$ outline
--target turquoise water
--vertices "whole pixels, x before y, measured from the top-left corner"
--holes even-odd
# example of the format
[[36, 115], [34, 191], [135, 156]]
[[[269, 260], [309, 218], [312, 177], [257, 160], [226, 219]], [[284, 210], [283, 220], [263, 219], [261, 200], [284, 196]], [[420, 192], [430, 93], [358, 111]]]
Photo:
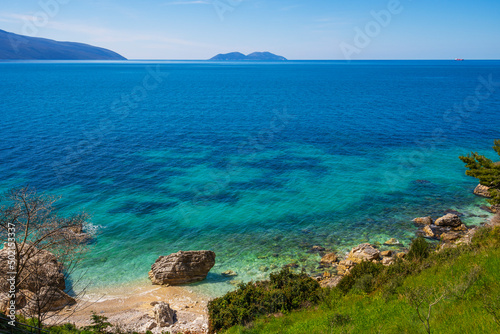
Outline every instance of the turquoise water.
[[[128, 283], [148, 282], [147, 273], [157, 257], [181, 250], [211, 249], [217, 253], [216, 264], [205, 281], [191, 289], [216, 295], [233, 288], [221, 272], [234, 269], [242, 281], [264, 278], [273, 270], [293, 261], [312, 273], [321, 271], [317, 267], [320, 256], [307, 251], [313, 244], [342, 252], [361, 242], [383, 242], [393, 236], [407, 245], [417, 230], [410, 219], [424, 215], [440, 216], [447, 208], [461, 211], [467, 224], [479, 223], [485, 213], [478, 207], [485, 202], [471, 194], [477, 181], [464, 175], [464, 166], [457, 156], [476, 150], [492, 157], [493, 139], [500, 138], [500, 61], [399, 61], [305, 62], [278, 63], [142, 62], [95, 63], [0, 63], [0, 118], [0, 189], [29, 184], [44, 192], [61, 196], [59, 207], [63, 213], [86, 211], [92, 215], [90, 227], [98, 230], [92, 249], [81, 270], [98, 290]], [[483, 80], [494, 82], [484, 87]]]

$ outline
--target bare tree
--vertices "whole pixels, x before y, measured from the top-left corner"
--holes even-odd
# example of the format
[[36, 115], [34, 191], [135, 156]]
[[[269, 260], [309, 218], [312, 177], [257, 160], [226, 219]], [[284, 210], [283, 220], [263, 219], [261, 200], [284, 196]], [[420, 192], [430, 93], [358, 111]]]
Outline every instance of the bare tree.
[[427, 333], [431, 333], [430, 321], [432, 308], [446, 297], [446, 292], [443, 292], [436, 288], [416, 287], [418, 288], [407, 290], [406, 295], [410, 304], [415, 310], [419, 320], [421, 321], [425, 328]]
[[54, 197], [37, 194], [35, 190], [26, 187], [9, 191], [0, 201], [0, 237], [5, 241], [4, 247], [0, 252], [0, 288], [4, 291], [8, 291], [8, 315], [12, 317], [17, 309], [21, 309], [23, 315], [36, 319], [39, 327], [57, 311], [76, 301], [64, 292], [67, 278], [74, 270], [83, 257], [88, 248], [82, 228], [88, 217], [86, 214], [78, 214], [68, 218], [60, 216], [53, 204], [58, 200]]

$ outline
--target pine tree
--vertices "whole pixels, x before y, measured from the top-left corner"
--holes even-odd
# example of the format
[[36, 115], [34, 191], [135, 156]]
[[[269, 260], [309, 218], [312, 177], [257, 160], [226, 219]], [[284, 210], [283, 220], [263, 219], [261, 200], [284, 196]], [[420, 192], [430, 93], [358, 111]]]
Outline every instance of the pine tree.
[[[489, 203], [493, 205], [500, 205], [500, 162], [494, 162], [482, 155], [480, 155], [476, 152], [472, 152], [472, 153], [459, 157], [466, 165], [467, 170], [466, 175], [477, 178], [482, 185], [490, 187], [489, 192], [492, 197], [489, 199]], [[500, 140], [495, 140], [493, 148], [500, 157]]]

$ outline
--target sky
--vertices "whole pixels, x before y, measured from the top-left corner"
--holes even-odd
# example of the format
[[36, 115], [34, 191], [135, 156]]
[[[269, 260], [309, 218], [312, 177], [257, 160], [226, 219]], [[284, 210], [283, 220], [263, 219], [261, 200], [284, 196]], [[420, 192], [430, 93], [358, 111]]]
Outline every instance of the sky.
[[110, 49], [129, 59], [207, 59], [219, 53], [238, 51], [246, 54], [256, 51], [267, 51], [292, 59], [439, 59], [500, 59], [500, 0], [492, 0], [267, 0], [139, 0], [30, 0], [14, 1], [0, 0], [0, 29], [19, 34], [65, 41], [81, 42]]

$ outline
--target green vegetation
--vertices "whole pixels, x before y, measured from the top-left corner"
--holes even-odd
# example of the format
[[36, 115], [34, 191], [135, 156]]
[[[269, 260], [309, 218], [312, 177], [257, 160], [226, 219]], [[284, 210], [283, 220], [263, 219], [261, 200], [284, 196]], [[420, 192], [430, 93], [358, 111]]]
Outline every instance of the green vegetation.
[[[415, 239], [411, 247], [412, 255], [405, 260], [399, 260], [393, 265], [385, 267], [372, 263], [363, 263], [353, 268], [350, 275], [344, 277], [337, 288], [320, 290], [318, 301], [310, 307], [278, 313], [266, 312], [255, 320], [227, 329], [226, 334], [288, 333], [293, 334], [338, 333], [500, 333], [500, 284], [497, 279], [500, 268], [500, 226], [479, 228], [471, 244], [434, 252], [424, 239]], [[231, 308], [230, 298], [222, 297], [227, 308]]]
[[421, 261], [428, 257], [430, 253], [430, 246], [423, 237], [418, 237], [411, 242], [410, 248], [407, 254], [407, 259], [411, 261]]
[[222, 297], [209, 301], [208, 308], [210, 320], [209, 327], [209, 332], [214, 333], [238, 324], [246, 324], [260, 315], [282, 312], [283, 313], [319, 302], [321, 289], [318, 282], [309, 277], [305, 273], [297, 274], [292, 273], [288, 268], [285, 268], [278, 273], [270, 275], [270, 280], [253, 283], [241, 284], [237, 290], [228, 293]]
[[112, 327], [112, 324], [107, 321], [107, 317], [98, 315], [94, 312], [92, 312], [91, 320], [92, 324], [93, 325], [87, 326], [86, 325], [85, 330], [91, 331], [94, 333], [106, 333], [108, 332], [108, 328]]
[[[466, 175], [479, 179], [480, 183], [485, 186], [490, 187], [489, 192], [492, 197], [489, 201], [490, 204], [495, 205], [500, 205], [500, 163], [496, 163], [482, 155], [475, 152], [459, 157], [466, 165], [467, 170]], [[500, 140], [495, 140], [493, 148], [500, 157]]]
[[339, 283], [337, 288], [345, 294], [349, 292], [352, 289], [364, 293], [368, 293], [372, 292], [374, 288], [376, 283], [376, 279], [382, 271], [384, 267], [382, 264], [370, 262], [365, 261], [352, 268], [350, 274], [343, 277]]

